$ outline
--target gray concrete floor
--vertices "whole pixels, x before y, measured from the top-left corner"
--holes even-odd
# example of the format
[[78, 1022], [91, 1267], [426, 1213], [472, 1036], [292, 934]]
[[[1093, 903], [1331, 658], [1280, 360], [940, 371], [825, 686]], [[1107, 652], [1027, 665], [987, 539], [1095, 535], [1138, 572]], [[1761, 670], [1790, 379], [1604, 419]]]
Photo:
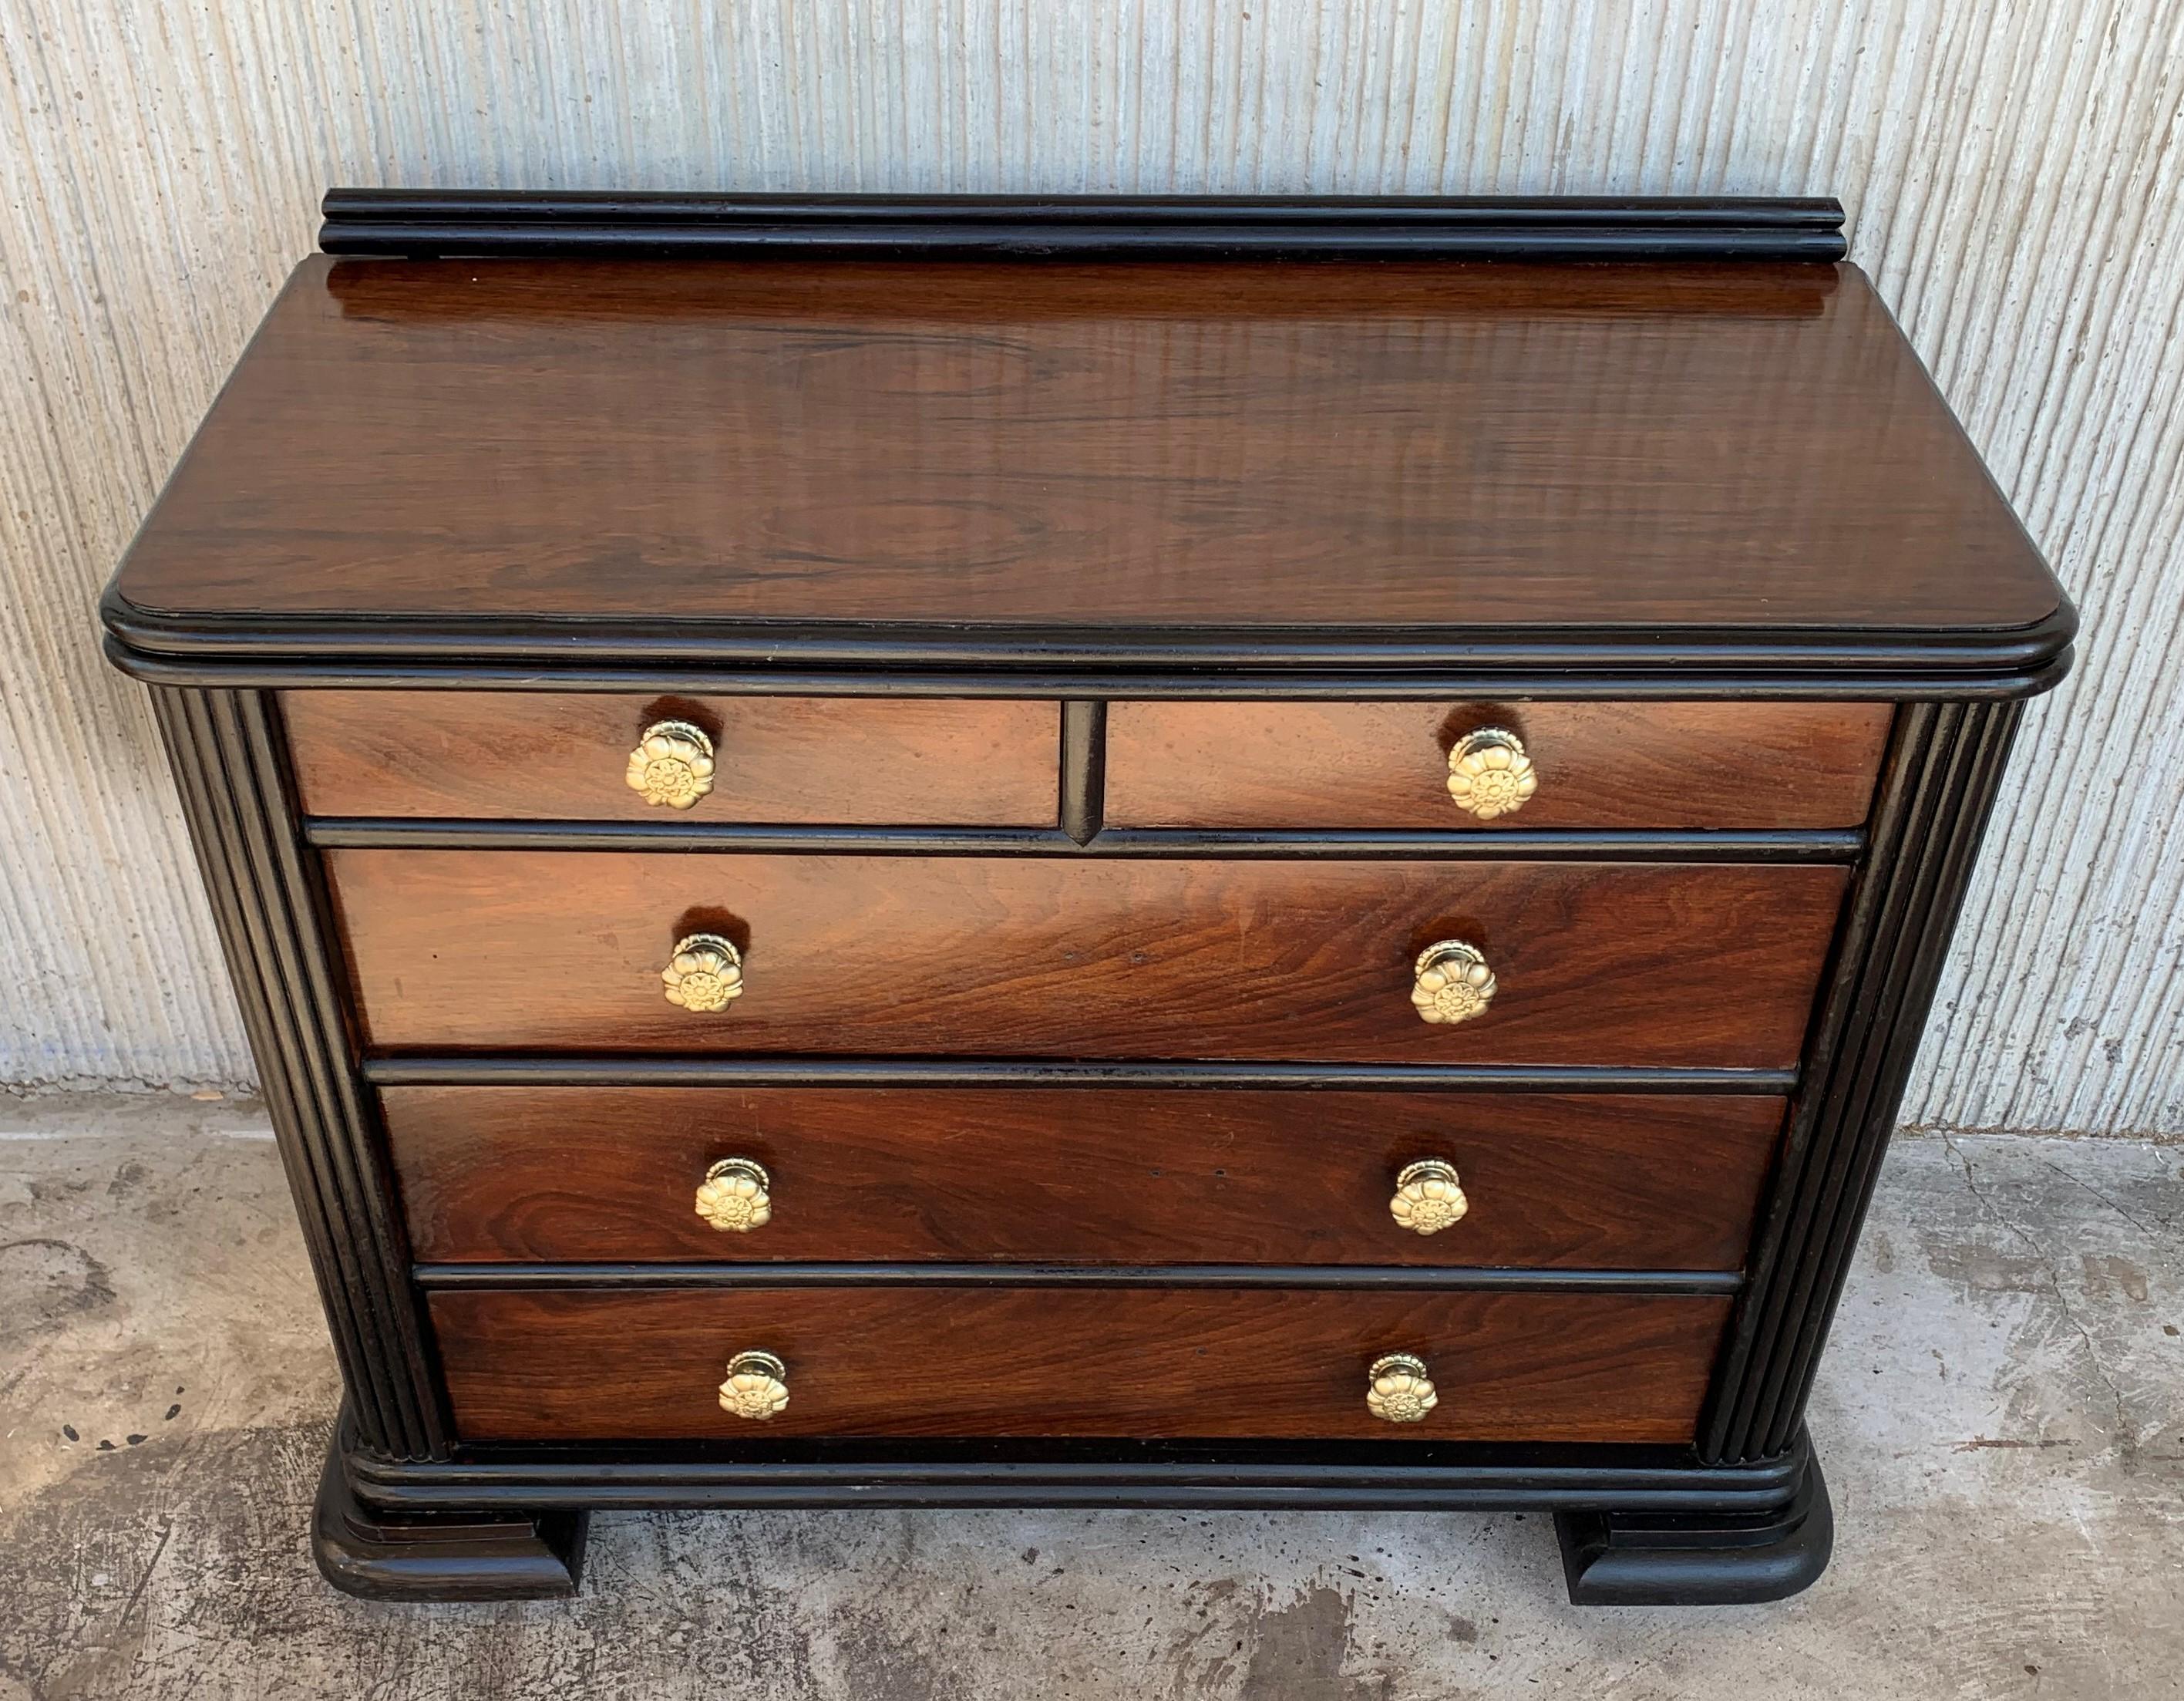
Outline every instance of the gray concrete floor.
[[2005, 1137], [1905, 1138], [1893, 1153], [1812, 1414], [1840, 1521], [1835, 1567], [1804, 1598], [1762, 1609], [1580, 1611], [1566, 1605], [1545, 1517], [1000, 1513], [614, 1516], [595, 1519], [586, 1592], [576, 1603], [399, 1609], [347, 1600], [319, 1582], [302, 1538], [337, 1387], [274, 1148], [252, 1107], [167, 1100], [0, 1101], [0, 1697], [449, 1697], [1249, 1698], [1251, 1701], [1345, 1701], [1509, 1695], [1604, 1698], [2148, 1698], [2184, 1695], [2184, 1148]]

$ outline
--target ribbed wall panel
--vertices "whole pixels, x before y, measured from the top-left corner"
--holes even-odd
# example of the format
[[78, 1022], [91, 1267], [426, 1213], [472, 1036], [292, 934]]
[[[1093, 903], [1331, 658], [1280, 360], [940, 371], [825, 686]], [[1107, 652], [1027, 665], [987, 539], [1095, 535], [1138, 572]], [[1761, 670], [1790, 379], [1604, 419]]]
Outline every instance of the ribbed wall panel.
[[2030, 711], [1906, 1114], [1925, 1124], [2129, 1134], [2184, 1133], [2184, 0], [1875, 0], [1866, 5], [1753, 0], [1480, 0], [1458, 8], [1371, 0], [1100, 5], [1084, 0], [747, 0], [722, 7], [544, 0], [516, 8], [371, 0], [339, 8], [270, 0], [192, 8], [154, 0], [0, 0], [0, 541], [10, 576], [1, 621], [0, 1075], [16, 1083], [242, 1080], [251, 1073], [142, 697], [99, 662], [90, 615], [94, 593], [290, 261], [309, 248], [316, 195], [327, 184], [1165, 192], [1837, 193], [1848, 206], [1854, 258], [1873, 274], [2087, 617], [2081, 672]]

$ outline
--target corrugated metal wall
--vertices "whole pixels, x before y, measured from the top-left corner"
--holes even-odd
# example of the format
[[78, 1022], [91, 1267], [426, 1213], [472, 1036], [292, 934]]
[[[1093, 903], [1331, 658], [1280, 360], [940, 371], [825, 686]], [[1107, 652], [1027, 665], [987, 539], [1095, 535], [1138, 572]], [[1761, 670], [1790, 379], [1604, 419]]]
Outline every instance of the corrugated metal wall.
[[25, 1083], [242, 1081], [250, 1070], [142, 701], [98, 659], [91, 613], [95, 591], [289, 262], [309, 248], [315, 198], [326, 184], [1005, 190], [1838, 193], [1849, 207], [1855, 247], [2087, 616], [2081, 672], [2033, 712], [1913, 1100], [1925, 1123], [2117, 1133], [2184, 1132], [2184, 0], [1540, 0], [1039, 3], [1039, 0], [753, 0], [717, 7], [554, 0], [476, 9], [443, 0], [237, 0], [215, 6], [140, 0], [0, 1], [0, 544], [9, 579], [0, 632], [7, 721], [0, 766], [0, 1078]]

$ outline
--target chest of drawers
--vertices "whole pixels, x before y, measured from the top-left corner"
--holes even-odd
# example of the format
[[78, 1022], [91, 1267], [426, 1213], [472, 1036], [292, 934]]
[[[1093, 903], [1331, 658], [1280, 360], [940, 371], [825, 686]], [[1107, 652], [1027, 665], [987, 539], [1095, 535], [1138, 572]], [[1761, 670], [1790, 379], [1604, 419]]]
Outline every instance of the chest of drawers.
[[1830, 1512], [1802, 1412], [2018, 714], [2068, 664], [2071, 611], [1842, 245], [1829, 203], [942, 203], [336, 194], [321, 255], [297, 270], [139, 536], [103, 606], [115, 661], [150, 683], [281, 1144], [348, 1390], [316, 1514], [320, 1563], [343, 1588], [417, 1598], [566, 1593], [592, 1509], [910, 1504], [1552, 1509], [1574, 1599], [1741, 1602], [1794, 1592], [1826, 1563]]

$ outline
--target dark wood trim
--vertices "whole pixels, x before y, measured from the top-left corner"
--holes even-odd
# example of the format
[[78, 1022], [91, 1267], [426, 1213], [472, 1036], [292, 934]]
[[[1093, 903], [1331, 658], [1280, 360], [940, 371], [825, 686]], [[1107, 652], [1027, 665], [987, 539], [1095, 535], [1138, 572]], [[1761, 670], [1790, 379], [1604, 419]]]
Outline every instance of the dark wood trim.
[[1209, 1264], [1146, 1266], [939, 1263], [914, 1265], [857, 1263], [613, 1263], [560, 1264], [501, 1263], [488, 1264], [420, 1263], [413, 1274], [424, 1289], [621, 1289], [760, 1287], [1112, 1287], [1606, 1291], [1686, 1296], [1719, 1295], [1741, 1291], [1744, 1279], [1735, 1271], [1580, 1270], [1378, 1266]]
[[1083, 849], [1100, 836], [1102, 826], [1105, 782], [1106, 705], [1104, 700], [1074, 699], [1063, 701], [1061, 760], [1060, 820], [1061, 833], [1073, 847]]
[[1859, 829], [1784, 830], [1526, 829], [1461, 830], [1357, 829], [1330, 830], [1104, 828], [1098, 825], [1098, 776], [1065, 742], [1061, 828], [936, 828], [868, 827], [784, 827], [671, 821], [640, 823], [371, 817], [311, 817], [304, 825], [309, 843], [320, 848], [688, 850], [878, 855], [1106, 856], [1228, 859], [1407, 859], [1425, 856], [1456, 861], [1530, 861], [1853, 863], [1864, 850], [1864, 835]]
[[379, 189], [336, 187], [325, 194], [319, 247], [328, 254], [404, 256], [733, 256], [753, 253], [941, 258], [1440, 258], [1548, 259], [1740, 259], [1840, 261], [1847, 253], [1840, 203], [1820, 198], [1033, 197]]
[[1570, 1602], [1582, 1605], [1720, 1605], [1764, 1603], [1795, 1595], [1818, 1580], [1831, 1556], [1833, 1512], [1817, 1458], [1808, 1462], [1796, 1494], [1781, 1506], [1756, 1516], [1628, 1512], [1594, 1509], [1557, 1509], [1554, 1515]]
[[394, 1601], [451, 1600], [476, 1601], [570, 1598], [579, 1587], [588, 1516], [582, 1511], [481, 1511], [406, 1517], [368, 1509], [357, 1497], [348, 1479], [343, 1447], [353, 1421], [346, 1412], [319, 1484], [312, 1521], [312, 1552], [321, 1574], [336, 1589], [363, 1598]]
[[1752, 1280], [1733, 1320], [1701, 1432], [1704, 1456], [1724, 1463], [1768, 1454], [1795, 1433], [1893, 1124], [2020, 711], [2017, 705], [1910, 705], [1903, 711], [1884, 772], [1872, 827], [1872, 850], [1854, 887], [1806, 1056], [1805, 1074], [1754, 1246]]
[[1561, 1505], [1637, 1512], [1767, 1516], [1797, 1495], [1813, 1457], [1803, 1432], [1777, 1458], [1732, 1466], [1703, 1465], [1687, 1449], [1646, 1445], [1528, 1445], [1407, 1442], [972, 1441], [759, 1439], [733, 1444], [461, 1445], [448, 1461], [394, 1462], [355, 1449], [344, 1433], [348, 1480], [367, 1505], [415, 1514], [454, 1509], [828, 1507], [1113, 1507], [1429, 1510], [1524, 1509]]
[[370, 1057], [361, 1066], [364, 1079], [376, 1085], [572, 1085], [1005, 1087], [1093, 1085], [1111, 1088], [1355, 1089], [1425, 1091], [1528, 1090], [1557, 1093], [1775, 1094], [1793, 1090], [1798, 1078], [1794, 1070], [1347, 1063], [1085, 1062], [1072, 1060], [721, 1057], [702, 1057], [635, 1055], [411, 1055]]
[[2067, 672], [2078, 620], [2070, 604], [2030, 627], [1981, 631], [1732, 632], [1719, 629], [1384, 630], [1373, 633], [1110, 631], [890, 627], [883, 638], [864, 627], [583, 621], [301, 621], [262, 616], [213, 623], [135, 607], [110, 586], [100, 604], [114, 665], [148, 683], [259, 689], [315, 687], [825, 695], [1322, 698], [1510, 697], [1902, 700], [2025, 697], [2050, 689]]
[[271, 702], [255, 694], [153, 692], [153, 699], [263, 1085], [360, 1435], [378, 1451], [415, 1458], [443, 1454], [448, 1433], [410, 1269], [410, 1255], [364, 1086], [352, 1058], [348, 1017], [326, 943], [333, 935], [315, 857], [296, 828], [295, 795]]
[[678, 821], [637, 822], [320, 817], [308, 819], [304, 828], [313, 845], [326, 849], [370, 848], [760, 852], [800, 851], [818, 854], [1074, 856], [1085, 850], [1062, 828], [974, 828], [774, 826]]

